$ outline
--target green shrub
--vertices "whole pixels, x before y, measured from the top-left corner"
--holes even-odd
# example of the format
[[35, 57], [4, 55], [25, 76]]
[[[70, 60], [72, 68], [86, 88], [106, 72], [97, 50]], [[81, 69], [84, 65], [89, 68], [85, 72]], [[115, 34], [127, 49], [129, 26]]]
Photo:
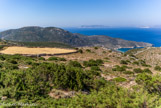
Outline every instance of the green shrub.
[[138, 84], [140, 84], [144, 86], [144, 89], [148, 90], [148, 92], [154, 94], [155, 93], [159, 95], [161, 95], [160, 92], [161, 94], [161, 76], [160, 75], [156, 75], [154, 76], [144, 73], [140, 74], [138, 74], [135, 80]]
[[132, 63], [135, 65], [139, 65], [139, 62], [135, 61]]
[[28, 65], [30, 65], [34, 62], [31, 60], [27, 60], [24, 62]]
[[0, 49], [1, 51], [4, 47], [5, 46], [0, 45]]
[[[96, 76], [100, 76], [100, 74], [101, 76], [100, 71], [92, 70], [92, 69], [85, 72], [91, 77]], [[88, 80], [87, 82], [89, 82]]]
[[130, 68], [128, 66], [124, 65], [121, 66], [126, 69], [126, 68]]
[[106, 57], [103, 59], [110, 60], [108, 59], [110, 58]]
[[145, 64], [147, 63], [143, 60], [142, 60], [137, 61], [141, 64]]
[[112, 79], [112, 81], [119, 82], [123, 82], [128, 81], [124, 78], [122, 77], [119, 77]]
[[27, 58], [28, 60], [30, 58], [31, 59], [33, 58], [23, 56], [18, 54], [14, 54], [16, 55], [4, 55], [5, 58], [9, 60], [11, 59], [16, 60], [23, 60]]
[[70, 66], [82, 68], [82, 65], [77, 61], [70, 61], [69, 64]]
[[95, 66], [99, 66], [103, 64], [103, 60], [99, 59], [95, 60], [92, 59], [88, 61], [84, 61], [83, 64], [84, 66], [88, 67]]
[[127, 63], [131, 63], [131, 61], [130, 60], [126, 60]]
[[123, 59], [122, 61], [121, 59], [120, 64], [126, 64], [127, 66], [128, 62], [124, 60]]
[[97, 48], [99, 47], [94, 47], [95, 50], [99, 49]]
[[[1, 92], [1, 95], [6, 95], [8, 98], [13, 99], [13, 98], [17, 100], [25, 98], [26, 99], [31, 99], [37, 97], [46, 97], [49, 92], [53, 87], [56, 88], [66, 90], [76, 90], [74, 91], [82, 90], [86, 89], [87, 90], [93, 87], [95, 83], [94, 80], [94, 73], [87, 74], [83, 69], [67, 65], [62, 64], [46, 63], [40, 63], [42, 64], [31, 66], [33, 67], [22, 71], [23, 70], [13, 70], [10, 68], [6, 69], [5, 72], [1, 73], [0, 74], [0, 83], [2, 88], [3, 86], [3, 92]], [[9, 66], [7, 63], [7, 67]]]
[[147, 68], [142, 71], [146, 73], [152, 74], [152, 71], [149, 69]]
[[37, 59], [41, 60], [45, 60], [45, 58], [44, 57], [40, 57]]
[[124, 71], [124, 74], [134, 74], [134, 72], [130, 71]]
[[151, 66], [143, 63], [144, 64], [140, 64], [143, 66], [146, 67], [151, 67]]
[[59, 61], [66, 61], [66, 59], [64, 58], [58, 58]]
[[111, 69], [114, 71], [117, 71], [121, 72], [126, 71], [126, 68], [128, 67], [124, 66], [115, 65], [115, 67]]
[[0, 60], [4, 61], [5, 59], [6, 58], [2, 55], [0, 55]]
[[17, 65], [15, 64], [8, 63], [4, 63], [3, 66], [6, 70], [12, 70], [19, 69]]
[[155, 66], [155, 68], [154, 69], [158, 71], [161, 71], [161, 67], [159, 66]]
[[90, 49], [86, 49], [86, 52], [91, 52], [91, 50]]
[[58, 57], [49, 57], [48, 60], [50, 61], [54, 61], [58, 60]]
[[143, 84], [144, 82], [150, 80], [148, 81], [152, 80], [152, 76], [148, 75], [149, 74], [141, 73], [143, 74], [138, 74], [135, 80], [138, 84]]
[[91, 69], [93, 71], [101, 71], [101, 69], [97, 66], [92, 66]]
[[[101, 86], [98, 92], [96, 89], [89, 94], [88, 95], [80, 94], [72, 98], [63, 99], [59, 99], [55, 101], [54, 101], [51, 99], [45, 99], [47, 100], [42, 99], [39, 103], [41, 102], [40, 108], [41, 107], [42, 104], [44, 108], [45, 107], [49, 108], [54, 106], [57, 108], [62, 107], [73, 108], [77, 108], [78, 106], [81, 108], [142, 108], [145, 106], [148, 108], [155, 108], [160, 107], [160, 103], [159, 96], [155, 96], [151, 94], [148, 94], [147, 91], [139, 90], [137, 92], [133, 91], [130, 91], [126, 89], [121, 88], [111, 84], [108, 84], [108, 86], [102, 88]], [[104, 81], [100, 80], [97, 85], [99, 85], [99, 83], [104, 83]], [[99, 89], [99, 86], [98, 87]]]
[[143, 70], [139, 68], [136, 68], [132, 70], [136, 73], [143, 73]]
[[[36, 107], [52, 108], [53, 107], [60, 108], [58, 107], [77, 108], [75, 107], [86, 108], [86, 107], [93, 108], [135, 108], [146, 107], [151, 108], [160, 107], [161, 79], [161, 75], [153, 75], [147, 74], [151, 72], [148, 68], [143, 70], [142, 69], [142, 73], [137, 75], [135, 80], [138, 85], [136, 89], [129, 90], [123, 87], [117, 86], [117, 83], [114, 82], [123, 82], [128, 80], [126, 78], [120, 77], [115, 78], [111, 81], [107, 81], [101, 77], [101, 69], [98, 67], [104, 63], [101, 59], [96, 60], [92, 60], [86, 61], [88, 66], [92, 69], [88, 70], [84, 69], [79, 62], [75, 61], [70, 61], [73, 62], [66, 65], [64, 64], [57, 64], [44, 61], [40, 61], [36, 58], [24, 57], [25, 56], [16, 55], [12, 56], [8, 55], [0, 55], [4, 60], [0, 62], [0, 86], [1, 88], [0, 93], [0, 97], [6, 96], [8, 98], [5, 100], [0, 100], [1, 103], [7, 102], [8, 103], [33, 103], [38, 105]], [[67, 91], [70, 95], [70, 90], [75, 91], [79, 91], [71, 98], [65, 98], [61, 97], [60, 99], [52, 99], [49, 95], [53, 88], [59, 91]], [[126, 74], [134, 74], [130, 71], [125, 71], [128, 67], [125, 65], [121, 66], [115, 66], [116, 71], [121, 71]], [[19, 64], [25, 64], [28, 62], [30, 65], [28, 69], [18, 69], [18, 65], [10, 61], [15, 60]], [[62, 61], [58, 57], [57, 60]], [[22, 107], [20, 106], [14, 106], [17, 107]]]
[[74, 48], [75, 50], [79, 50], [79, 48]]
[[135, 55], [131, 54], [129, 56], [136, 58], [137, 58]]
[[[100, 79], [95, 79], [94, 82], [93, 86], [92, 86], [94, 90], [98, 91], [102, 88], [107, 87], [105, 86], [109, 83], [103, 78], [98, 78]], [[100, 75], [99, 72], [97, 76]]]
[[9, 59], [8, 62], [14, 64], [18, 64], [16, 60]]
[[82, 51], [84, 50], [80, 49], [77, 51], [82, 54], [84, 52]]
[[101, 52], [105, 54], [107, 52], [105, 51]]
[[103, 60], [99, 59], [97, 59], [96, 62], [99, 66], [100, 65], [104, 63]]

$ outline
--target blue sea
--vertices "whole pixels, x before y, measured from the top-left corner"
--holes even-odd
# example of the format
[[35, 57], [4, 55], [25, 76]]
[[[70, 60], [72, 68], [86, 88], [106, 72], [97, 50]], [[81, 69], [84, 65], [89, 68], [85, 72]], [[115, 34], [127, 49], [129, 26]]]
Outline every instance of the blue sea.
[[[119, 38], [127, 40], [135, 41], [140, 42], [146, 42], [151, 43], [156, 47], [160, 47], [161, 45], [161, 28], [64, 28], [64, 29], [69, 31], [73, 33], [78, 33], [86, 35], [105, 35], [110, 36], [115, 38]], [[124, 52], [130, 49], [128, 48], [122, 48], [124, 49], [120, 49], [120, 51], [122, 50]]]

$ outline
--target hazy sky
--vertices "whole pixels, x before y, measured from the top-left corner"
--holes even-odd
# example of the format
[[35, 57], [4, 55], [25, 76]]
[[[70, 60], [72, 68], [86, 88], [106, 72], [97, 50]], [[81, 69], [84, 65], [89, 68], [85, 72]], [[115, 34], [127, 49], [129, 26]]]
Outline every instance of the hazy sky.
[[0, 29], [13, 28], [21, 27], [26, 26], [49, 26], [68, 27], [84, 25], [125, 25], [129, 24], [134, 25], [132, 24], [141, 25], [161, 25], [161, 0], [0, 0]]

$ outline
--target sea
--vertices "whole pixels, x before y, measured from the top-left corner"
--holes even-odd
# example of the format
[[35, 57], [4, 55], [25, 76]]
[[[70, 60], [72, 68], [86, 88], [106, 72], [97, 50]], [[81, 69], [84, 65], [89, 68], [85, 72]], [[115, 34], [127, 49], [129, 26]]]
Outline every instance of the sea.
[[[160, 47], [161, 45], [161, 28], [64, 28], [64, 29], [69, 31], [73, 33], [78, 33], [90, 36], [93, 35], [103, 35], [110, 36], [115, 38], [119, 38], [127, 40], [135, 41], [140, 42], [147, 42], [153, 44], [154, 47]], [[131, 49], [132, 48], [122, 48], [117, 50], [120, 50], [118, 51], [125, 52]]]

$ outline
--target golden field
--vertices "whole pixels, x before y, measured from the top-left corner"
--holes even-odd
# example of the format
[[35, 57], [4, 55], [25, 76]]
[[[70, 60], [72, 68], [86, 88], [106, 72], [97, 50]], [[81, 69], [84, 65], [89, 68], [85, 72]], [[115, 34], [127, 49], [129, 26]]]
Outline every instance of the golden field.
[[72, 49], [68, 49], [54, 48], [33, 48], [23, 47], [11, 46], [13, 47], [8, 47], [5, 49], [0, 51], [0, 53], [7, 54], [59, 54], [76, 52], [77, 51]]

